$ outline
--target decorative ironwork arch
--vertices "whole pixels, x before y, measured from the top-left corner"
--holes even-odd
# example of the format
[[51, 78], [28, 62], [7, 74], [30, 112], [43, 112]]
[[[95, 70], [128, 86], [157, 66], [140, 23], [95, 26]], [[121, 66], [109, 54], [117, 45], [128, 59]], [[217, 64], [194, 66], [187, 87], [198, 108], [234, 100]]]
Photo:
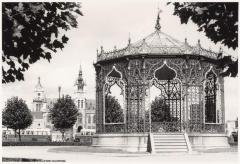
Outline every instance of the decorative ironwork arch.
[[170, 117], [168, 121], [160, 122], [151, 122], [151, 127], [153, 132], [157, 132], [161, 131], [168, 132], [180, 132], [182, 128], [181, 126], [182, 118], [181, 113], [182, 115], [182, 96], [181, 98], [182, 92], [182, 85], [181, 81], [177, 77], [177, 72], [173, 68], [169, 67], [165, 61], [164, 60], [164, 64], [154, 71], [154, 77], [150, 82], [149, 89], [150, 89], [152, 85], [161, 90], [161, 95], [159, 95], [163, 101], [168, 107], [170, 111]]
[[125, 84], [123, 80], [122, 79], [122, 74], [121, 72], [117, 70], [115, 66], [113, 66], [112, 70], [108, 73], [105, 80], [104, 89], [104, 93], [107, 94], [105, 93], [110, 93], [110, 89], [112, 85], [113, 86], [115, 84], [117, 84], [121, 89], [121, 94], [124, 95], [125, 89]]
[[204, 87], [205, 99], [205, 122], [208, 123], [216, 123], [217, 119], [216, 100], [217, 102], [217, 75], [214, 71], [212, 67], [210, 67], [210, 69], [206, 72], [205, 77]]
[[103, 86], [103, 113], [104, 119], [103, 123], [105, 124], [104, 128], [105, 128], [104, 132], [111, 132], [116, 133], [125, 131], [124, 130], [124, 128], [126, 120], [126, 110], [125, 103], [124, 100], [122, 106], [123, 112], [123, 122], [110, 123], [106, 123], [105, 120], [105, 113], [106, 111], [105, 106], [106, 96], [109, 94], [111, 94], [111, 87], [115, 85], [117, 85], [121, 90], [120, 96], [121, 94], [123, 97], [123, 101], [125, 98], [125, 84], [122, 78], [123, 77], [121, 72], [113, 65], [112, 69], [111, 70], [107, 75], [105, 78], [105, 83]]

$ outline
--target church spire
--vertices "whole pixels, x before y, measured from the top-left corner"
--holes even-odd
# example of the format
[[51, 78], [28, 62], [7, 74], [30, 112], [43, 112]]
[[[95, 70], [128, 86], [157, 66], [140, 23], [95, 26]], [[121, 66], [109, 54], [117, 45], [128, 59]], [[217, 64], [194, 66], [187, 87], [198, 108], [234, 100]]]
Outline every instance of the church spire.
[[36, 86], [35, 85], [35, 90], [42, 90], [43, 88], [40, 81], [40, 77], [38, 77], [38, 82]]
[[82, 73], [82, 69], [81, 65], [80, 65], [78, 77], [75, 84], [77, 87], [77, 91], [83, 91], [84, 85], [85, 87], [84, 81], [82, 76], [83, 74]]
[[158, 9], [158, 13], [156, 22], [155, 27], [156, 30], [159, 31], [161, 30], [160, 19], [160, 14], [162, 11]]
[[45, 99], [44, 90], [44, 89], [41, 84], [40, 77], [38, 77], [38, 81], [34, 89], [35, 95], [34, 100], [44, 100]]
[[82, 76], [82, 68], [80, 64], [79, 72], [79, 76]]

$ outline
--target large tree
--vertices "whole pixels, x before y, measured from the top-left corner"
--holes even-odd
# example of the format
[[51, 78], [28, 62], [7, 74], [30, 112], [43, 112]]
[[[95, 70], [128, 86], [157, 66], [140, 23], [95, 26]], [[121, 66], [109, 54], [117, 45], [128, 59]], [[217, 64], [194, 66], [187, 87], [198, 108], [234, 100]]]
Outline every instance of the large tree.
[[19, 141], [21, 141], [21, 135], [20, 130], [26, 129], [28, 127], [32, 124], [33, 118], [30, 111], [27, 106], [23, 99], [16, 97], [12, 97], [12, 98], [7, 100], [7, 102], [6, 106], [3, 111], [2, 116], [2, 124], [8, 128], [10, 128], [14, 130], [15, 132], [15, 138], [17, 133], [19, 137]]
[[16, 80], [24, 80], [24, 76], [23, 73], [28, 69], [30, 65], [36, 62], [41, 58], [46, 59], [50, 62], [53, 53], [56, 53], [58, 49], [63, 49], [65, 45], [69, 39], [63, 32], [77, 27], [78, 23], [76, 19], [78, 15], [83, 15], [80, 10], [80, 4], [71, 2], [36, 2], [32, 3], [24, 2], [16, 2], [12, 3], [8, 2], [6, 3], [2, 3], [2, 48], [3, 52], [2, 59], [3, 64], [2, 67], [2, 83], [14, 82]]
[[110, 95], [106, 95], [105, 98], [105, 122], [108, 123], [120, 123], [124, 121], [123, 110], [121, 106], [115, 97], [114, 97]]
[[[172, 14], [179, 16], [182, 23], [187, 24], [190, 20], [198, 26], [198, 31], [203, 31], [209, 39], [216, 43], [220, 43], [234, 50], [238, 47], [238, 2], [210, 2], [212, 3], [206, 2], [174, 2], [174, 13]], [[218, 54], [219, 59], [217, 63], [219, 68], [223, 69], [222, 76], [229, 76], [233, 77], [237, 76], [238, 70], [238, 60], [234, 59], [230, 56], [226, 55], [227, 56], [222, 56], [222, 52]]]
[[78, 110], [74, 102], [70, 96], [68, 95], [67, 95], [57, 100], [57, 102], [52, 106], [54, 107], [50, 109], [49, 116], [50, 119], [52, 124], [53, 124], [55, 129], [60, 131], [62, 134], [62, 138], [64, 142], [64, 135], [66, 131], [73, 127], [77, 119], [78, 114]]
[[169, 105], [167, 105], [165, 101], [162, 99], [158, 97], [156, 97], [154, 101], [151, 104], [151, 121], [154, 122], [159, 122], [170, 121], [171, 118], [170, 113], [170, 109]]

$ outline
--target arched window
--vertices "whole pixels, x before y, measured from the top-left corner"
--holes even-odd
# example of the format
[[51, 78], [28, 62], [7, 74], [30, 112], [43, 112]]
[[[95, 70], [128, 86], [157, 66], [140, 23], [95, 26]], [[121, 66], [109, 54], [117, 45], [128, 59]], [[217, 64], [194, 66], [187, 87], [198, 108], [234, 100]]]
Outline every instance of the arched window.
[[208, 123], [216, 123], [216, 91], [217, 89], [216, 84], [217, 78], [215, 74], [211, 69], [206, 75], [205, 90], [205, 122]]
[[80, 100], [78, 100], [78, 106], [77, 104], [79, 110], [80, 106]]
[[37, 112], [41, 111], [41, 109], [42, 105], [40, 104], [36, 104], [36, 110]]
[[105, 123], [109, 123], [112, 124], [117, 123], [115, 124], [123, 123], [124, 121], [124, 84], [122, 80], [122, 76], [120, 72], [113, 66], [113, 68], [111, 72], [110, 71], [106, 78], [105, 91], [105, 102], [104, 100], [105, 106]]
[[82, 99], [81, 101], [81, 108], [83, 108], [83, 105], [84, 101]]
[[147, 119], [151, 120], [151, 130], [154, 132], [172, 132], [181, 131], [181, 121], [182, 117], [181, 104], [182, 104], [181, 99], [181, 81], [177, 78], [177, 74], [175, 70], [167, 65], [165, 62], [164, 64], [157, 69], [154, 73], [154, 77], [151, 82], [151, 84], [149, 88], [149, 100], [148, 104], [150, 112], [148, 114]]
[[91, 116], [89, 114], [88, 119], [88, 123], [91, 124]]
[[188, 100], [188, 106], [189, 118], [187, 119], [190, 119], [191, 123], [201, 123], [202, 121], [202, 116], [200, 108], [200, 91], [199, 86], [195, 85], [193, 85], [188, 87], [188, 98], [187, 96]]
[[79, 113], [78, 120], [78, 124], [82, 124], [82, 113]]
[[96, 117], [97, 116], [93, 115], [93, 123], [96, 123]]

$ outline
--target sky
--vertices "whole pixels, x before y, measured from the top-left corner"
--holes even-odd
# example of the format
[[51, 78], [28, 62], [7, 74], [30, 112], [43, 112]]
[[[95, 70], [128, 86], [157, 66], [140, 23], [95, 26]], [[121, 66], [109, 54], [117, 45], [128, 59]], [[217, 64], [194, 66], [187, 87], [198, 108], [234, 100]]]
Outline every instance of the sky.
[[[65, 33], [70, 39], [68, 43], [64, 49], [54, 54], [50, 64], [47, 60], [42, 60], [30, 66], [30, 68], [25, 74], [25, 81], [11, 83], [2, 85], [2, 98], [3, 102], [13, 96], [19, 96], [25, 100], [30, 107], [34, 94], [34, 88], [37, 83], [38, 77], [41, 77], [41, 83], [45, 90], [46, 97], [50, 98], [54, 98], [58, 97], [58, 86], [62, 86], [62, 93], [72, 95], [73, 97], [74, 89], [74, 84], [77, 77], [80, 65], [83, 71], [83, 77], [86, 83], [86, 98], [95, 99], [95, 71], [93, 65], [96, 60], [96, 51], [99, 50], [101, 45], [105, 51], [113, 50], [114, 46], [121, 48], [127, 46], [129, 35], [132, 42], [136, 42], [154, 31], [158, 8], [162, 10], [160, 17], [161, 30], [176, 39], [183, 42], [186, 37], [190, 45], [196, 45], [199, 38], [203, 47], [218, 52], [220, 46], [229, 54], [237, 57], [237, 50], [235, 51], [219, 44], [216, 45], [207, 38], [204, 33], [197, 32], [197, 26], [190, 22], [186, 25], [181, 25], [179, 17], [173, 15], [173, 6], [154, 0], [120, 0], [122, 1], [103, 0], [99, 1], [95, 0], [82, 0], [82, 6], [81, 10], [85, 16], [78, 18], [78, 28], [69, 31]], [[237, 79], [229, 78], [225, 78], [225, 99], [226, 119], [236, 119], [237, 115], [238, 101], [238, 90]]]

